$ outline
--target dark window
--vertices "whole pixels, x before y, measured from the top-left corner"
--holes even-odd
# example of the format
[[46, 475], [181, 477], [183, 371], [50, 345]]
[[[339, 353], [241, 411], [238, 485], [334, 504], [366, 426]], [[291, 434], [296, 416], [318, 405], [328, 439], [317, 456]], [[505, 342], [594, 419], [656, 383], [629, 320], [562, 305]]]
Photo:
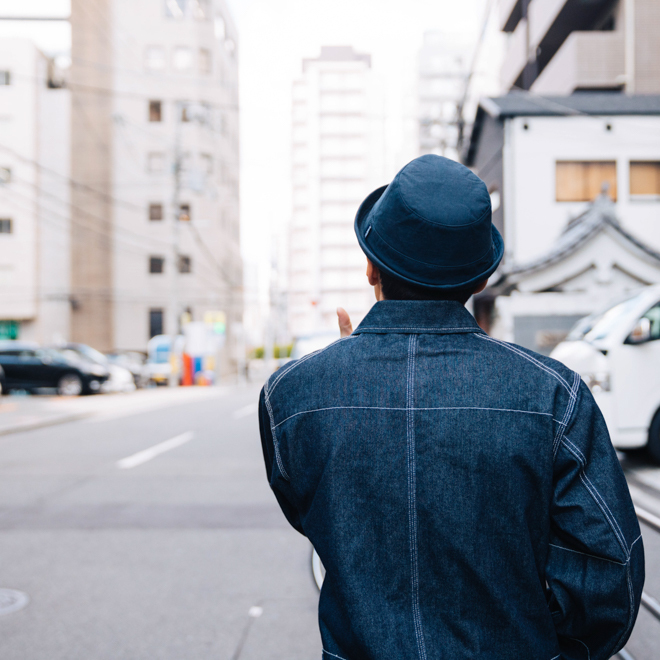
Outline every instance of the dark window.
[[186, 203], [184, 204], [180, 204], [179, 211], [179, 220], [182, 221], [187, 222], [191, 220], [191, 208], [190, 204]]
[[149, 103], [149, 122], [162, 122], [162, 101], [152, 100]]
[[164, 214], [163, 205], [158, 203], [154, 203], [149, 205], [149, 221], [159, 221], [163, 220]]
[[5, 234], [9, 234], [13, 233], [13, 226], [12, 219], [6, 218], [2, 218], [0, 221], [0, 234], [4, 233]]
[[179, 258], [179, 273], [192, 273], [192, 264], [190, 256], [180, 255]]
[[11, 76], [10, 71], [4, 70], [0, 70], [0, 85], [10, 85], [11, 83]]
[[160, 274], [164, 272], [164, 258], [162, 257], [151, 256], [149, 260], [149, 272], [152, 274]]
[[149, 337], [151, 338], [157, 335], [163, 334], [164, 326], [163, 322], [164, 318], [164, 314], [163, 309], [149, 309]]
[[11, 169], [8, 167], [0, 167], [0, 185], [9, 183], [11, 180]]

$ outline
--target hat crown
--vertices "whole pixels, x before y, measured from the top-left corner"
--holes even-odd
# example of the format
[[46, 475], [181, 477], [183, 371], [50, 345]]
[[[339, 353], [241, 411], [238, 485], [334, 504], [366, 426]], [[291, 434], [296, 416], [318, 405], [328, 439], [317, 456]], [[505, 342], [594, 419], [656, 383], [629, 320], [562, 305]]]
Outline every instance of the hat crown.
[[503, 247], [500, 234], [492, 226], [490, 197], [483, 181], [467, 168], [459, 163], [436, 155], [426, 155], [412, 161], [399, 172], [389, 186], [372, 193], [362, 205], [356, 218], [356, 232], [360, 243], [368, 256], [383, 269], [397, 276], [424, 286], [448, 287], [466, 285], [470, 274], [482, 273], [501, 259]]

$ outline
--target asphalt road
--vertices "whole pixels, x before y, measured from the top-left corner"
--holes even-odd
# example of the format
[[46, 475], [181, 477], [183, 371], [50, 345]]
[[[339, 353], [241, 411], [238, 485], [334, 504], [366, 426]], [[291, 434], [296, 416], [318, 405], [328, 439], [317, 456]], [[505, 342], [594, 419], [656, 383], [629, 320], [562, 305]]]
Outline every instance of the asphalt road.
[[[266, 483], [259, 439], [256, 406], [258, 388], [246, 386], [198, 401], [190, 401], [126, 415], [117, 399], [118, 410], [85, 420], [0, 437], [0, 586], [26, 592], [31, 600], [26, 609], [0, 617], [0, 659], [5, 660], [248, 660], [256, 659], [307, 660], [321, 657], [321, 646], [316, 613], [318, 594], [310, 573], [310, 545], [285, 522]], [[156, 445], [157, 451], [138, 454]]]
[[[94, 401], [94, 415], [55, 426], [0, 436], [0, 587], [21, 590], [31, 598], [26, 608], [0, 617], [0, 659], [5, 660], [307, 660], [320, 657], [321, 648], [316, 615], [318, 595], [310, 573], [310, 544], [286, 524], [266, 483], [260, 449], [256, 411], [257, 387], [245, 387], [211, 392], [163, 392]], [[635, 503], [660, 517], [660, 469], [637, 457], [623, 459]], [[656, 660], [660, 646], [660, 622], [643, 609], [627, 649], [635, 660]], [[660, 534], [642, 525], [647, 561], [646, 592], [660, 601]], [[93, 405], [88, 398], [79, 402], [33, 402], [37, 405], [66, 406], [68, 415]]]

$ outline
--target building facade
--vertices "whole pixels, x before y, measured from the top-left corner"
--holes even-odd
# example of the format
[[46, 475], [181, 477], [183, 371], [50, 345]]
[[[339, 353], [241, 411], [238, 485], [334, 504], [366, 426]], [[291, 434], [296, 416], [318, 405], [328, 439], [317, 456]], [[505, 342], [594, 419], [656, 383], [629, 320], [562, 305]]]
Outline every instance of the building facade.
[[185, 321], [224, 318], [229, 333], [242, 320], [242, 266], [239, 241], [238, 37], [224, 0], [148, 0], [138, 3], [122, 0], [72, 0], [71, 132], [72, 136], [72, 215], [71, 338], [104, 349], [143, 349], [151, 335], [178, 333]]
[[52, 62], [28, 39], [1, 39], [0, 44], [0, 338], [18, 338], [48, 343], [64, 340], [69, 336], [71, 306], [70, 299], [70, 246], [71, 234], [69, 132], [70, 92], [54, 81]]
[[569, 94], [575, 91], [622, 90], [629, 94], [660, 94], [660, 41], [656, 38], [660, 24], [660, 7], [656, 0], [540, 0], [500, 0], [500, 28], [510, 35], [501, 73], [503, 91], [519, 88], [541, 94]]
[[461, 110], [467, 91], [469, 72], [474, 45], [454, 34], [437, 31], [429, 31], [424, 34], [424, 42], [419, 54], [418, 71], [419, 155], [434, 154], [458, 160], [459, 125]]
[[294, 82], [292, 105], [292, 181], [293, 185], [292, 216], [289, 230], [288, 321], [291, 334], [297, 336], [336, 327], [336, 308], [342, 305], [348, 312], [356, 325], [373, 304], [373, 293], [365, 278], [366, 260], [355, 238], [353, 223], [359, 205], [368, 193], [385, 182], [383, 117], [378, 114], [381, 108], [379, 85], [372, 72], [370, 56], [356, 52], [350, 47], [323, 47], [318, 58], [304, 59], [302, 76]]

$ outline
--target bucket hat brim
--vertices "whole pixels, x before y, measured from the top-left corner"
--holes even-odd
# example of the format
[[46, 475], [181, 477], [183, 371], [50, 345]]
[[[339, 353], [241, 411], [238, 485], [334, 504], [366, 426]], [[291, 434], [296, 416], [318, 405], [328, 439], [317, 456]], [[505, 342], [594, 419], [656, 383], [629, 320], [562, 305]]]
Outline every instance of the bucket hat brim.
[[373, 208], [389, 186], [385, 185], [372, 192], [362, 203], [356, 215], [354, 226], [359, 245], [369, 260], [381, 270], [398, 279], [413, 285], [436, 290], [451, 289], [466, 289], [472, 286], [476, 286], [492, 275], [499, 265], [504, 253], [504, 242], [502, 236], [495, 226], [491, 225], [492, 244], [491, 249], [492, 259], [487, 267], [464, 281], [454, 282], [441, 282], [431, 283], [414, 279], [396, 270], [396, 264], [385, 263], [367, 242], [365, 235], [369, 230], [364, 226], [368, 224], [369, 217]]

